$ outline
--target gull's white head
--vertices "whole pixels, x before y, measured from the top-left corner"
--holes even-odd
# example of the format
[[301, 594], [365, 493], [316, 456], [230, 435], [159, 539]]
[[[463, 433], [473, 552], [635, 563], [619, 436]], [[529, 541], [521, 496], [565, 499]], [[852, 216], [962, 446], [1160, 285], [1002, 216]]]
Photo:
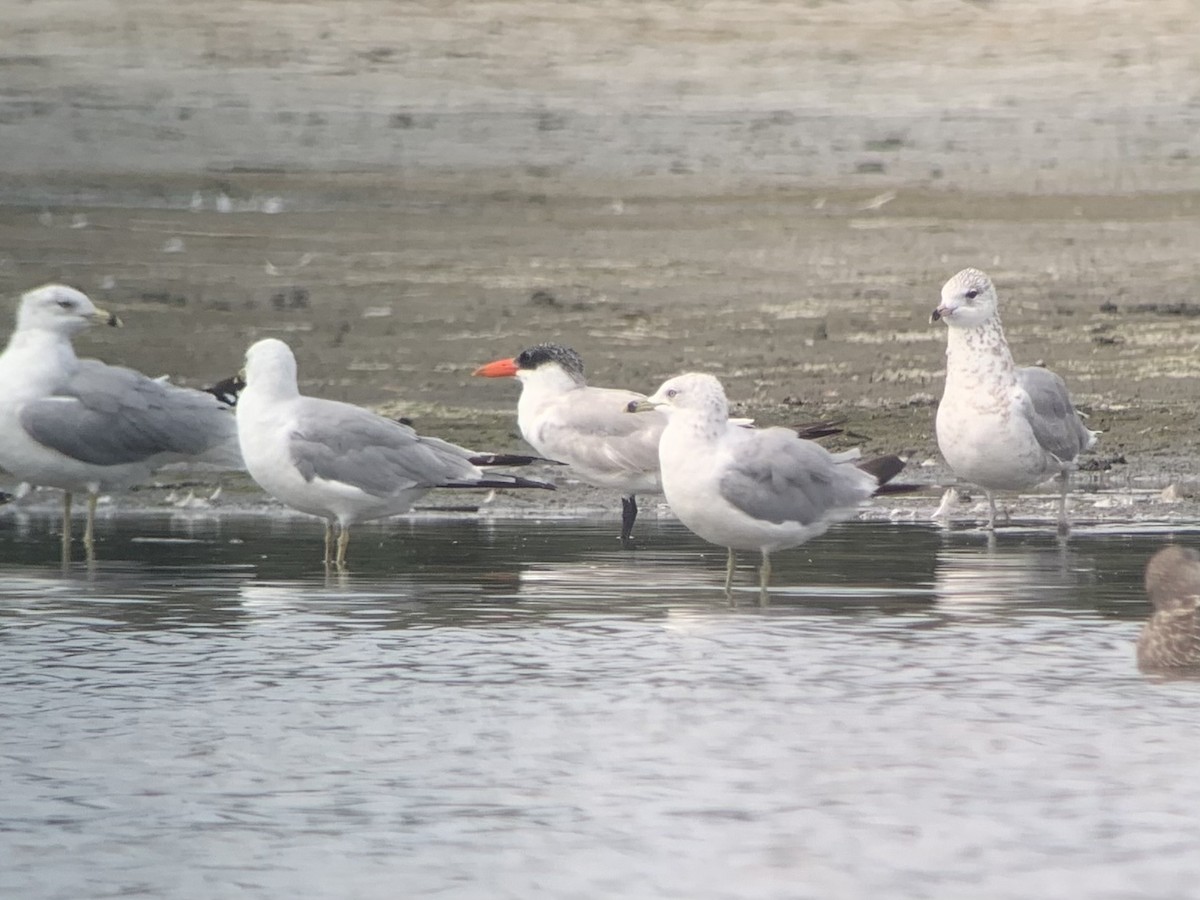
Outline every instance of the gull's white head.
[[653, 395], [637, 404], [640, 411], [642, 406], [661, 409], [670, 416], [679, 413], [687, 413], [708, 419], [724, 421], [728, 419], [728, 404], [723, 387], [716, 377], [703, 373], [687, 373], [672, 378], [663, 383]]
[[973, 328], [984, 324], [997, 315], [998, 307], [998, 298], [991, 280], [983, 271], [968, 267], [956, 274], [945, 283], [941, 292], [941, 302], [931, 315], [931, 323], [943, 319], [950, 327]]
[[116, 327], [122, 323], [116, 316], [96, 307], [87, 295], [76, 289], [60, 284], [48, 284], [27, 292], [22, 296], [17, 313], [17, 331], [42, 330], [72, 336], [95, 324], [105, 324]]
[[273, 338], [259, 340], [248, 349], [245, 357], [244, 378], [248, 389], [284, 389], [297, 390], [297, 364], [291, 348], [283, 341]]

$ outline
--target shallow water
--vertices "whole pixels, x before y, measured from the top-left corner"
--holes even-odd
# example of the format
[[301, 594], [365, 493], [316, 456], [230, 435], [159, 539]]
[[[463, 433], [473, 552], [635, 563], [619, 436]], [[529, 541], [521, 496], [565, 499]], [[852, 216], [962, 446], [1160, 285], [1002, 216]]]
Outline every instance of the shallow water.
[[1200, 744], [1200, 684], [1151, 682], [1135, 670], [1132, 648], [1145, 608], [1140, 570], [1164, 534], [1091, 531], [1063, 546], [1045, 532], [1001, 534], [854, 523], [778, 560], [771, 607], [758, 608], [751, 569], [741, 570], [736, 606], [721, 596], [723, 559], [672, 523], [641, 523], [644, 550], [617, 551], [612, 523], [421, 518], [361, 529], [351, 547], [354, 572], [328, 578], [317, 561], [321, 531], [307, 520], [191, 515], [119, 515], [102, 523], [99, 562], [61, 567], [49, 518], [0, 518], [0, 678], [2, 682], [0, 895], [16, 897], [611, 897], [1092, 896], [1187, 896], [1200, 876], [1195, 760]]

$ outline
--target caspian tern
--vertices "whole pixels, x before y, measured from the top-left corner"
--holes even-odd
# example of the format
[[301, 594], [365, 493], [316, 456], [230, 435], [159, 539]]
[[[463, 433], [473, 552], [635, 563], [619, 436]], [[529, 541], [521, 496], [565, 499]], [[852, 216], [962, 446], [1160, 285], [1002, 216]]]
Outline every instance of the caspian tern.
[[516, 377], [522, 385], [517, 407], [519, 428], [524, 439], [541, 455], [568, 465], [581, 480], [593, 486], [618, 490], [622, 495], [622, 525], [620, 539], [624, 546], [632, 547], [632, 531], [638, 510], [636, 494], [661, 492], [657, 443], [666, 424], [665, 416], [658, 413], [634, 417], [625, 413], [629, 404], [645, 399], [645, 395], [627, 390], [589, 386], [585, 381], [583, 361], [573, 349], [553, 344], [541, 344], [525, 350], [515, 357], [499, 359], [478, 368], [473, 374], [485, 377]]

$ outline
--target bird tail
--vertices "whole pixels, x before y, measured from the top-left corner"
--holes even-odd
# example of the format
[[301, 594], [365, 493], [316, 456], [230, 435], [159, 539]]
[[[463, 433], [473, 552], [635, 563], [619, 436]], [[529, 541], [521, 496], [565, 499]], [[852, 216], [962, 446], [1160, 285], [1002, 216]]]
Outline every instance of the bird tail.
[[843, 433], [844, 429], [840, 427], [846, 422], [845, 418], [835, 420], [821, 420], [799, 424], [792, 426], [798, 437], [807, 440], [813, 440]]
[[501, 473], [488, 473], [478, 479], [442, 483], [439, 487], [452, 488], [529, 488], [552, 490], [556, 490], [556, 486], [552, 483]]
[[926, 486], [914, 484], [895, 484], [889, 483], [906, 467], [906, 461], [897, 455], [885, 455], [857, 463], [857, 468], [875, 477], [878, 485], [874, 495], [911, 493], [923, 490]]
[[537, 456], [493, 453], [476, 453], [467, 459], [474, 465], [482, 467], [501, 466], [521, 466], [539, 463], [554, 465], [563, 465], [558, 462]]

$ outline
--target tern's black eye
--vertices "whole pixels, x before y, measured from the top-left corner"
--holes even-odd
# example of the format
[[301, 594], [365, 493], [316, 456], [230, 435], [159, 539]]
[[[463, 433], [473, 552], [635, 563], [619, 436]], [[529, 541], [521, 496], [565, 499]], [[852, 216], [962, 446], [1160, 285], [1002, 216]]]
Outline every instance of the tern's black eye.
[[976, 289], [971, 289], [966, 292], [965, 296], [968, 300], [972, 300], [977, 298], [980, 292]]

